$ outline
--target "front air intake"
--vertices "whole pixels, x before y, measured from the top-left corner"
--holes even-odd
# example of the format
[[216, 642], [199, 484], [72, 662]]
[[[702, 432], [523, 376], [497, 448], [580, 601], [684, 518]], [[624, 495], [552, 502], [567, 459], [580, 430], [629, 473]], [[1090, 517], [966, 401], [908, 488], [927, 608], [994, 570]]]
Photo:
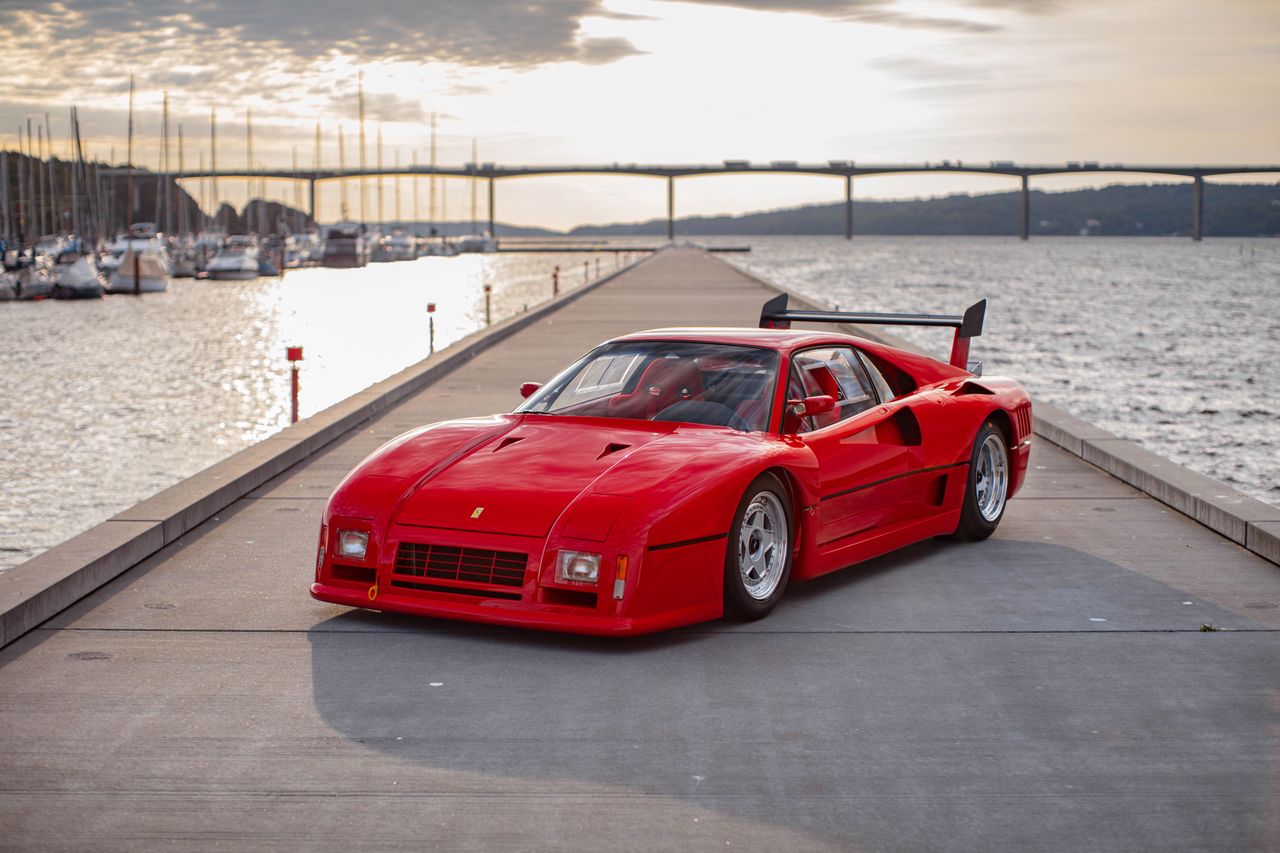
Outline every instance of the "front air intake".
[[517, 587], [523, 586], [528, 555], [523, 553], [409, 542], [402, 542], [399, 546], [395, 567], [396, 575], [473, 583]]

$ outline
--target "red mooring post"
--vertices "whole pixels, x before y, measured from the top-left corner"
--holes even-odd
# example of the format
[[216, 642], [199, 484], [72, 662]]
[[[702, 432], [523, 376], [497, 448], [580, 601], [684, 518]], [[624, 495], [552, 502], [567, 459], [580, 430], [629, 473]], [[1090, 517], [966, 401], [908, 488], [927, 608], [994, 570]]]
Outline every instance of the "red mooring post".
[[433, 302], [427, 304], [427, 311], [429, 319], [429, 354], [434, 354], [434, 313], [436, 310], [436, 304]]
[[485, 319], [486, 325], [491, 324], [491, 297], [492, 287], [489, 283], [484, 285], [485, 307]]
[[296, 423], [299, 418], [299, 401], [300, 381], [298, 364], [303, 358], [303, 348], [299, 346], [289, 346], [286, 351], [287, 359], [291, 364], [291, 423]]
[[558, 264], [554, 268], [552, 275], [553, 289], [553, 296], [558, 296], [559, 290], [559, 286], [560, 268]]

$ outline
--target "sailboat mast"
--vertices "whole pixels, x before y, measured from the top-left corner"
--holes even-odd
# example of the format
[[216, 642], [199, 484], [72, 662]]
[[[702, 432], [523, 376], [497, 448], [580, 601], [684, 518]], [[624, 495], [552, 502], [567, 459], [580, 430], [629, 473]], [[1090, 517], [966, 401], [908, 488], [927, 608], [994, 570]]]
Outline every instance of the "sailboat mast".
[[253, 164], [252, 141], [252, 126], [251, 107], [246, 107], [246, 202], [244, 214], [246, 229], [252, 232], [250, 212], [250, 205], [253, 193]]
[[[315, 127], [315, 135], [313, 159], [313, 178], [317, 176], [320, 170], [321, 156], [321, 127], [318, 122]], [[318, 180], [313, 180], [311, 184], [311, 191], [312, 195], [311, 202], [312, 211], [310, 226], [317, 226], [316, 217], [318, 210], [318, 199], [315, 197], [318, 189]]]
[[340, 217], [343, 222], [349, 221], [347, 182], [345, 176], [345, 152], [344, 129], [340, 123], [338, 134], [339, 167], [340, 205]]
[[383, 167], [383, 157], [382, 130], [380, 124], [377, 129], [376, 138], [376, 164], [378, 172], [377, 185], [377, 206], [378, 222], [380, 226], [384, 223], [384, 177], [382, 173]]
[[429, 182], [429, 194], [428, 211], [430, 228], [429, 233], [434, 232], [437, 220], [437, 176], [435, 172], [437, 165], [436, 113], [433, 111], [430, 116], [430, 150], [429, 154], [431, 171]]
[[210, 196], [208, 202], [213, 211], [216, 226], [216, 217], [220, 210], [217, 177], [217, 148], [216, 127], [217, 123], [216, 108], [211, 108], [210, 117], [210, 156], [211, 160], [210, 169]]
[[362, 224], [367, 223], [368, 218], [367, 211], [367, 178], [365, 174], [367, 170], [366, 155], [365, 114], [363, 86], [363, 71], [361, 70], [358, 77], [358, 120], [359, 124], [358, 133], [360, 175], [360, 200], [361, 220]]
[[[174, 191], [180, 204], [180, 208], [177, 226], [179, 235], [184, 235], [190, 230], [189, 207], [181, 197], [180, 186]], [[177, 181], [181, 182], [185, 176], [183, 127], [180, 121], [177, 126], [178, 138], [178, 170]]]
[[125, 227], [127, 228], [134, 218], [134, 188], [133, 179], [134, 175], [133, 156], [134, 114], [134, 76], [131, 72], [130, 79], [128, 116], [127, 151], [127, 171], [126, 194], [127, 198], [126, 205], [127, 212]]
[[46, 197], [46, 185], [45, 176], [46, 172], [44, 158], [44, 128], [41, 124], [37, 129], [37, 142], [36, 149], [37, 163], [36, 182], [39, 205], [38, 209], [37, 226], [37, 231], [44, 231], [49, 216], [48, 212], [50, 205]]

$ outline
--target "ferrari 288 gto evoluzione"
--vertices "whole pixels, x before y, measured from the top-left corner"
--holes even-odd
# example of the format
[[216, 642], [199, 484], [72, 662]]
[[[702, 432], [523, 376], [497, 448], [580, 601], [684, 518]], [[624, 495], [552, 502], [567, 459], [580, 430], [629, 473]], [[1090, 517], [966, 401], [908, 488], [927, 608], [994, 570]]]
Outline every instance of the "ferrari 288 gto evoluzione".
[[[379, 610], [588, 634], [640, 634], [718, 618], [756, 619], [770, 613], [789, 586], [933, 536], [978, 541], [991, 535], [1026, 474], [1032, 425], [1028, 393], [1010, 379], [983, 377], [968, 369], [969, 341], [981, 332], [985, 300], [958, 316], [789, 311], [785, 295], [765, 304], [759, 329], [681, 328], [639, 332], [600, 344], [545, 385], [523, 384], [524, 401], [513, 413], [430, 424], [395, 438], [361, 463], [338, 486], [324, 509], [312, 596], [322, 601]], [[792, 330], [791, 321], [949, 326], [955, 329], [950, 363], [846, 334]]]

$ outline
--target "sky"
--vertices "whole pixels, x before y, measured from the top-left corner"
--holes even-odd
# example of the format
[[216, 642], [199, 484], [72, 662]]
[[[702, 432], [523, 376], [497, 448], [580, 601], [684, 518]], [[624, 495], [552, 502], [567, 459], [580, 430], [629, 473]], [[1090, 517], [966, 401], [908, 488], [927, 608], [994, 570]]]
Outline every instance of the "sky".
[[[341, 133], [348, 167], [360, 163], [356, 95], [361, 72], [366, 99], [365, 162], [375, 166], [380, 132], [383, 164], [429, 162], [429, 116], [437, 115], [439, 164], [456, 165], [477, 158], [504, 164], [634, 163], [716, 163], [726, 159], [883, 162], [966, 161], [1272, 164], [1280, 162], [1280, 6], [1276, 0], [714, 0], [373, 0], [300, 4], [194, 0], [0, 0], [0, 44], [5, 44], [5, 86], [0, 89], [0, 147], [17, 148], [17, 128], [50, 120], [56, 150], [65, 148], [69, 107], [77, 105], [90, 154], [125, 162], [129, 76], [136, 78], [135, 163], [158, 166], [161, 103], [167, 92], [173, 137], [182, 124], [184, 164], [190, 169], [210, 160], [210, 113], [216, 109], [220, 168], [246, 164], [246, 114], [252, 111], [254, 163], [270, 168], [311, 167], [319, 124], [323, 167], [337, 167]], [[521, 178], [497, 184], [499, 221], [556, 228], [664, 216], [665, 182], [642, 177]], [[677, 215], [736, 213], [841, 199], [844, 184], [837, 178], [755, 175], [693, 178], [677, 182]], [[1009, 178], [929, 175], [859, 178], [858, 198], [903, 198], [1013, 190]], [[428, 218], [428, 181], [400, 182], [400, 216]], [[449, 180], [442, 218], [468, 219], [472, 210], [469, 182]], [[321, 185], [320, 219], [337, 219], [342, 195], [335, 185]], [[1098, 182], [1066, 176], [1033, 180], [1034, 187], [1055, 191]], [[249, 189], [243, 181], [223, 181], [220, 197], [241, 206]], [[282, 182], [265, 187], [271, 196], [292, 204], [300, 196]], [[382, 219], [394, 218], [395, 185], [383, 184]], [[353, 182], [346, 194], [350, 214], [359, 216], [362, 196]], [[378, 219], [376, 185], [368, 185], [365, 217]], [[191, 183], [187, 188], [207, 202], [208, 186]]]

